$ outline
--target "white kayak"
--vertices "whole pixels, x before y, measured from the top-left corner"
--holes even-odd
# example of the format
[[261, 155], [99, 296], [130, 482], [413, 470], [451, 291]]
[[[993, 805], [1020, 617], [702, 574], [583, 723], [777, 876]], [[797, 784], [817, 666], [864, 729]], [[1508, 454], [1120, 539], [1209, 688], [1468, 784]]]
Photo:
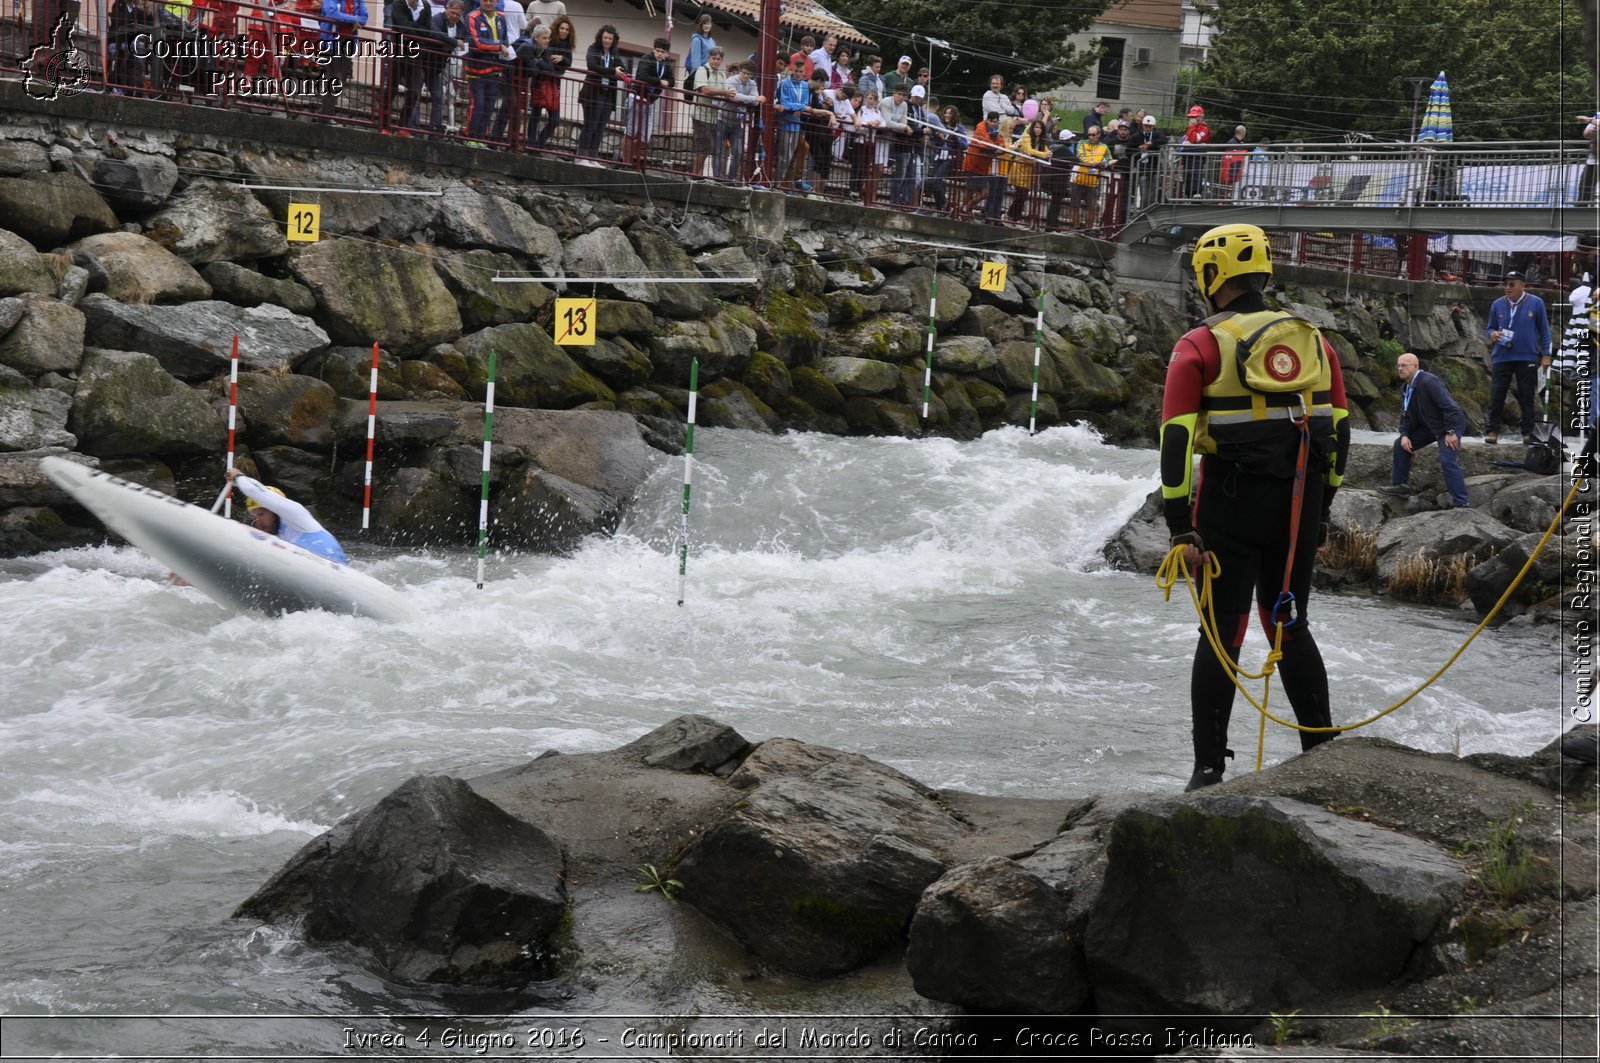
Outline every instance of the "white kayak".
[[44, 457], [39, 466], [52, 480], [108, 527], [206, 595], [228, 608], [273, 614], [314, 608], [396, 622], [419, 619], [418, 610], [396, 591], [372, 577], [257, 530], [155, 490], [61, 458]]

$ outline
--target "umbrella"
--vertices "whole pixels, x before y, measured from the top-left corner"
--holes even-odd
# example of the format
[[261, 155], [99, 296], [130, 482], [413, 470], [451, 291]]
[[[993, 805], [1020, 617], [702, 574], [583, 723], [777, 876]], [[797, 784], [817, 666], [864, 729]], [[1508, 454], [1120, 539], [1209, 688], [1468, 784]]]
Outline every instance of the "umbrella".
[[1418, 142], [1447, 142], [1453, 140], [1453, 123], [1449, 88], [1445, 73], [1441, 71], [1430, 87], [1427, 105], [1417, 137]]

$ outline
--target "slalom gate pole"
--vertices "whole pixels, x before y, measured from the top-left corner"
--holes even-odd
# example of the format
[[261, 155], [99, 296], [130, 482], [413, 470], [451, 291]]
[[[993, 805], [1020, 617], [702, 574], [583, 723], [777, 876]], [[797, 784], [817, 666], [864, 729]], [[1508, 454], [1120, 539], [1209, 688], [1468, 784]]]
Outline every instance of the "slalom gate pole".
[[698, 358], [691, 361], [686, 433], [684, 473], [680, 535], [677, 605], [684, 605], [687, 566], [693, 466], [693, 448], [698, 392]]
[[379, 344], [375, 341], [373, 345], [369, 389], [369, 410], [367, 422], [367, 443], [364, 479], [362, 531], [368, 530], [370, 518], [375, 431], [375, 419], [378, 383], [379, 359]]
[[1041, 288], [1037, 294], [1036, 318], [1032, 389], [1030, 408], [1029, 433], [1034, 434], [1035, 430], [1038, 401], [1042, 340], [1043, 289]]
[[[230, 369], [226, 470], [233, 470], [235, 463], [235, 457], [239, 352], [239, 338], [236, 333], [232, 338]], [[232, 480], [226, 483], [222, 492], [223, 515], [231, 519], [231, 492]], [[217, 511], [214, 505], [213, 512]]]
[[933, 267], [933, 274], [930, 286], [930, 295], [928, 329], [924, 381], [924, 392], [921, 415], [925, 422], [929, 415], [932, 364], [936, 322], [938, 261], [935, 253]]
[[484, 585], [484, 571], [487, 541], [488, 507], [490, 478], [493, 410], [496, 367], [496, 353], [492, 347], [489, 353], [485, 406], [485, 420], [482, 464], [478, 551], [476, 581], [477, 588], [482, 589]]

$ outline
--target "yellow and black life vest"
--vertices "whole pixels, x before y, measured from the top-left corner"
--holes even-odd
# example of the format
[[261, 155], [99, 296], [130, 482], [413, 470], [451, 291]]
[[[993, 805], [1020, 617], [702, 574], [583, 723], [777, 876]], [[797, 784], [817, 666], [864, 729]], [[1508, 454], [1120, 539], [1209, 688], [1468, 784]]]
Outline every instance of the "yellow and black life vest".
[[[1295, 421], [1304, 413], [1309, 416], [1313, 454], [1325, 458], [1333, 449], [1335, 416], [1331, 401], [1332, 372], [1321, 332], [1304, 319], [1282, 311], [1268, 310], [1241, 314], [1219, 313], [1206, 321], [1219, 347], [1220, 363], [1217, 379], [1202, 389], [1201, 413], [1196, 426], [1195, 451], [1214, 454], [1269, 474], [1285, 475], [1285, 461], [1291, 463], [1301, 435]], [[1312, 462], [1311, 468], [1325, 467], [1325, 463]]]

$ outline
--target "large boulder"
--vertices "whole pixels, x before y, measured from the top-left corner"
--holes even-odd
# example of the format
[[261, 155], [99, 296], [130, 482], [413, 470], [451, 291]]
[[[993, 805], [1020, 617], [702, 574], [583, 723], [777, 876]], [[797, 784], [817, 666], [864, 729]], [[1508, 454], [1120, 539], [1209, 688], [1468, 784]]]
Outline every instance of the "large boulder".
[[464, 328], [469, 330], [515, 322], [532, 322], [538, 313], [554, 300], [555, 294], [545, 285], [538, 283], [494, 283], [496, 275], [515, 275], [522, 272], [521, 265], [508, 254], [487, 250], [470, 250], [457, 253], [442, 253], [433, 260], [434, 267], [456, 299]]
[[35, 388], [24, 376], [9, 368], [0, 365], [0, 451], [25, 451], [56, 447], [76, 447], [76, 439], [67, 429], [68, 418], [73, 402], [71, 394], [48, 388]]
[[755, 347], [752, 329], [730, 319], [720, 318], [711, 322], [691, 320], [674, 320], [650, 336], [647, 343], [653, 378], [659, 382], [685, 388], [689, 383], [692, 363], [698, 359], [700, 381], [706, 381], [723, 376], [736, 376], [744, 370]]
[[91, 345], [111, 349], [142, 351], [156, 356], [166, 371], [183, 380], [203, 380], [228, 372], [234, 335], [238, 336], [241, 367], [258, 370], [286, 367], [329, 346], [329, 336], [314, 322], [271, 303], [246, 309], [215, 299], [172, 306], [149, 306], [119, 302], [100, 292], [87, 296], [80, 305], [87, 322], [87, 338]]
[[[422, 192], [431, 190], [424, 187], [403, 187], [412, 175], [382, 163], [379, 159], [351, 154], [323, 152], [307, 157], [242, 149], [235, 153], [241, 171], [260, 179], [260, 183], [288, 188], [333, 186], [354, 189], [372, 189], [401, 183], [401, 190]], [[368, 236], [381, 240], [417, 240], [434, 218], [438, 198], [431, 195], [397, 195], [338, 194], [322, 196], [320, 226], [324, 233]], [[306, 199], [304, 192], [257, 189], [256, 196], [270, 208], [274, 217], [287, 218], [290, 203]]]
[[919, 995], [980, 1011], [1031, 1014], [1063, 1014], [1077, 1011], [1088, 1002], [1091, 988], [1085, 976], [1081, 949], [1067, 930], [1067, 902], [1049, 884], [1011, 859], [996, 857], [953, 868], [923, 892], [911, 924], [906, 964]]
[[1145, 802], [1119, 814], [1110, 832], [1105, 879], [1085, 929], [1085, 956], [1098, 1007], [1104, 1014], [1210, 1014], [1220, 1029], [1226, 1016], [1289, 1010], [1309, 998], [1384, 988], [1406, 973], [1418, 952], [1433, 942], [1467, 886], [1465, 869], [1436, 846], [1286, 798], [1222, 795]]
[[43, 146], [31, 140], [15, 139], [0, 140], [0, 176], [13, 177], [35, 172], [44, 172], [50, 170], [50, 159]]
[[431, 266], [428, 257], [406, 248], [353, 239], [332, 239], [302, 248], [290, 256], [290, 270], [314, 293], [332, 337], [337, 343], [359, 345], [375, 343], [403, 357], [454, 338], [462, 331], [462, 319], [454, 298]]
[[329, 385], [314, 377], [281, 373], [249, 373], [240, 375], [238, 393], [239, 410], [249, 427], [248, 438], [255, 445], [283, 445], [319, 449], [331, 447], [336, 437], [336, 426], [341, 408], [341, 399]]
[[16, 178], [0, 178], [0, 219], [6, 219], [5, 225], [39, 249], [49, 250], [78, 237], [118, 229], [119, 223], [114, 213], [95, 189], [75, 172], [30, 172]]
[[[632, 498], [655, 466], [658, 456], [644, 441], [635, 420], [624, 412], [604, 410], [579, 410], [559, 411], [510, 408], [496, 411], [494, 425], [497, 446], [515, 450], [527, 456], [537, 466], [565, 480], [596, 491], [619, 504]], [[454, 438], [463, 443], [471, 443], [474, 430], [481, 441], [481, 419], [474, 426], [468, 414], [463, 413], [463, 426]]]
[[297, 923], [312, 941], [344, 941], [369, 950], [387, 973], [400, 980], [492, 984], [521, 981], [546, 969], [553, 935], [560, 927], [567, 907], [562, 850], [540, 829], [511, 816], [457, 778], [420, 775], [408, 780], [368, 811], [347, 819], [303, 848], [290, 863], [237, 910], [236, 917]]
[[937, 795], [903, 774], [861, 756], [777, 738], [759, 745], [728, 781], [748, 793], [730, 814], [701, 833], [684, 853], [675, 870], [686, 901], [728, 930], [759, 957], [781, 968], [810, 977], [825, 977], [851, 970], [901, 946], [919, 896], [946, 868], [943, 852], [971, 829], [940, 805]]
[[497, 546], [520, 548], [546, 553], [564, 553], [574, 549], [586, 535], [613, 532], [622, 516], [621, 501], [529, 464], [509, 474], [501, 484], [492, 509], [492, 537]]
[[192, 266], [157, 243], [137, 234], [119, 231], [89, 236], [69, 246], [66, 251], [92, 258], [103, 275], [105, 295], [122, 302], [147, 304], [184, 302], [208, 299], [212, 294], [212, 287]]
[[928, 334], [926, 319], [918, 319], [906, 314], [891, 313], [874, 316], [847, 328], [836, 330], [829, 343], [829, 350], [838, 352], [842, 355], [896, 362], [925, 357]]
[[[333, 347], [319, 357], [311, 359], [301, 367], [306, 374], [315, 376], [327, 384], [341, 397], [360, 401], [364, 412], [372, 391], [373, 352], [370, 347]], [[380, 401], [405, 399], [407, 393], [400, 361], [391, 354], [380, 349], [378, 358], [377, 397]]]
[[374, 492], [372, 524], [389, 541], [408, 546], [458, 545], [470, 542], [477, 525], [477, 509], [470, 494], [459, 485], [433, 469], [407, 466], [385, 476], [382, 489]]
[[103, 457], [219, 453], [226, 443], [226, 427], [223, 418], [204, 395], [166, 373], [157, 359], [144, 353], [90, 349], [85, 356], [69, 423], [85, 453]]
[[468, 391], [475, 397], [485, 396], [490, 352], [496, 357], [496, 404], [514, 407], [566, 409], [589, 402], [614, 400], [614, 393], [606, 384], [582, 368], [536, 324], [516, 323], [486, 328], [456, 340], [454, 346], [467, 361], [469, 369]]
[[283, 225], [251, 192], [233, 183], [204, 179], [193, 181], [145, 224], [146, 234], [184, 260], [196, 264], [225, 260], [238, 262], [279, 256], [289, 249]]
[[[700, 272], [676, 238], [655, 224], [640, 220], [629, 227], [627, 235], [649, 275], [674, 278], [699, 278]], [[698, 318], [714, 305], [707, 286], [699, 284], [659, 284], [659, 298], [652, 304], [660, 313], [677, 318]]]
[[935, 343], [932, 355], [933, 365], [937, 369], [958, 373], [980, 373], [996, 367], [998, 357], [990, 340], [982, 336], [957, 335], [942, 339]]
[[1481, 561], [1518, 538], [1517, 532], [1484, 513], [1472, 508], [1455, 508], [1446, 510], [1417, 513], [1392, 519], [1381, 528], [1377, 540], [1377, 574], [1383, 580], [1391, 579], [1402, 561], [1419, 559], [1430, 562], [1439, 562], [1461, 557]]
[[553, 229], [536, 221], [519, 205], [498, 195], [480, 193], [463, 185], [455, 184], [448, 187], [444, 196], [437, 200], [433, 227], [442, 245], [470, 249], [484, 249], [523, 255], [534, 260], [542, 271], [559, 272], [562, 255], [561, 239]]
[[117, 205], [135, 211], [147, 211], [162, 205], [172, 193], [178, 178], [178, 168], [172, 160], [164, 156], [139, 152], [126, 152], [122, 158], [101, 157], [94, 162], [94, 184], [105, 197]]
[[661, 288], [645, 279], [649, 275], [646, 266], [623, 231], [606, 225], [569, 240], [563, 247], [563, 267], [566, 274], [574, 277], [605, 276], [624, 278], [639, 277], [637, 281], [629, 279], [604, 286], [617, 292], [622, 298], [652, 304], [657, 303], [661, 296]]
[[6, 229], [0, 229], [0, 297], [29, 293], [52, 295], [57, 292], [57, 279], [42, 257], [26, 239]]
[[316, 299], [306, 287], [292, 280], [269, 277], [243, 266], [229, 262], [212, 262], [203, 266], [200, 273], [211, 286], [213, 295], [217, 298], [246, 307], [269, 303], [281, 306], [297, 314], [310, 316], [316, 309]]
[[[940, 332], [950, 328], [965, 314], [972, 300], [971, 292], [956, 275], [946, 272], [939, 272], [936, 293], [933, 286], [934, 274], [932, 269], [920, 265], [906, 270], [889, 282], [889, 286], [900, 287], [910, 291], [913, 314], [921, 314], [929, 309], [931, 297], [936, 294], [938, 300], [933, 305], [935, 325]], [[920, 318], [926, 326], [926, 316]]]
[[[1465, 575], [1464, 587], [1468, 597], [1479, 614], [1484, 615], [1495, 605], [1528, 563], [1543, 538], [1543, 532], [1528, 532], [1506, 544], [1492, 557], [1470, 568]], [[1514, 593], [1511, 601], [1526, 604], [1545, 599], [1562, 590], [1564, 574], [1580, 571], [1593, 564], [1593, 553], [1589, 552], [1588, 566], [1577, 565], [1576, 549], [1570, 559], [1564, 558], [1563, 539], [1552, 537]], [[1568, 568], [1569, 560], [1575, 564]]]
[[886, 361], [864, 358], [839, 356], [819, 358], [814, 369], [844, 397], [878, 395], [895, 390], [901, 381], [898, 367]]
[[75, 372], [83, 355], [86, 331], [86, 316], [80, 309], [45, 295], [29, 293], [18, 297], [23, 305], [23, 314], [13, 327], [0, 338], [0, 365], [10, 366], [31, 378], [48, 372], [65, 373]]
[[1123, 405], [1130, 396], [1130, 385], [1123, 375], [1089, 357], [1085, 349], [1047, 331], [1043, 336], [1044, 353], [1053, 363], [1060, 380], [1059, 388], [1051, 389], [1063, 408], [1089, 410], [1109, 410]]

